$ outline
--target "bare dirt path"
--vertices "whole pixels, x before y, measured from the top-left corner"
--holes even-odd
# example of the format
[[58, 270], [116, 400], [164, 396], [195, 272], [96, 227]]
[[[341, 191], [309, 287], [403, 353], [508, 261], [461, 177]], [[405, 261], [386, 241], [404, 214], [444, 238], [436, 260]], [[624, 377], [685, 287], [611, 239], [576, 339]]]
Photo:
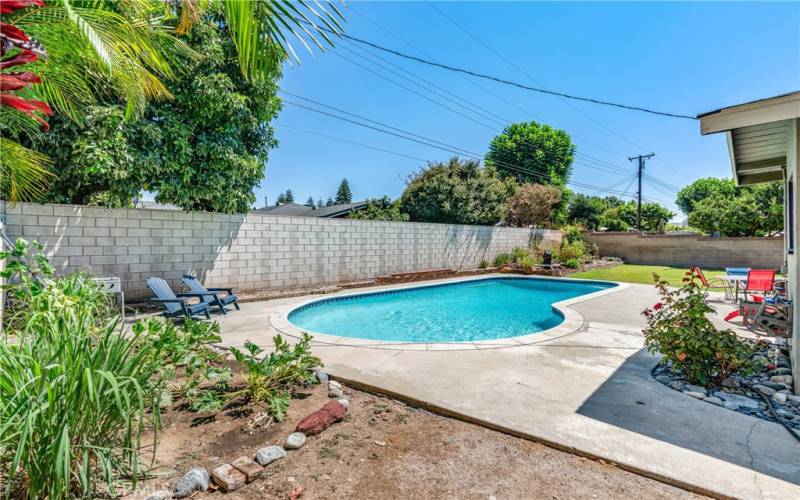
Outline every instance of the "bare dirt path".
[[[533, 442], [413, 408], [393, 400], [346, 388], [351, 410], [345, 419], [319, 435], [310, 437], [302, 449], [289, 452], [289, 457], [265, 467], [264, 477], [233, 493], [206, 492], [192, 498], [218, 499], [289, 498], [292, 491], [304, 488], [302, 499], [381, 498], [527, 498], [701, 498], [696, 495], [606, 464], [583, 458]], [[257, 409], [245, 407], [225, 410], [212, 421], [197, 420], [197, 414], [172, 412], [166, 416], [166, 425], [157, 456], [161, 466], [160, 477], [146, 481], [139, 491], [145, 492], [172, 485], [182, 473], [195, 464], [211, 468], [242, 455], [252, 456], [258, 447], [281, 443], [301, 417], [318, 408], [328, 400], [323, 387], [316, 386], [307, 390], [305, 399], [294, 400], [286, 421], [249, 432], [244, 431]]]

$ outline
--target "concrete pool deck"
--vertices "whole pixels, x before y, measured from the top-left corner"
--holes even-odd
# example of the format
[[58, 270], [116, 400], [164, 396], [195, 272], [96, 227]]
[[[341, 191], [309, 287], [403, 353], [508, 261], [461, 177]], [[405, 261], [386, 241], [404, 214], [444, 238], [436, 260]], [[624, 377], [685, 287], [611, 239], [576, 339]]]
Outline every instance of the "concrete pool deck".
[[[584, 318], [573, 332], [531, 345], [497, 343], [496, 348], [441, 350], [434, 344], [419, 344], [406, 348], [314, 342], [314, 353], [322, 358], [329, 373], [353, 385], [392, 395], [438, 411], [576, 453], [609, 461], [636, 472], [713, 496], [748, 498], [800, 498], [800, 445], [781, 426], [699, 401], [667, 387], [650, 377], [657, 358], [643, 350], [641, 311], [656, 301], [655, 289], [646, 285], [632, 285], [565, 306]], [[242, 310], [218, 317], [225, 345], [241, 345], [248, 339], [268, 348], [275, 333], [272, 318], [319, 295], [242, 304]], [[368, 291], [398, 288], [398, 286], [364, 288]]]

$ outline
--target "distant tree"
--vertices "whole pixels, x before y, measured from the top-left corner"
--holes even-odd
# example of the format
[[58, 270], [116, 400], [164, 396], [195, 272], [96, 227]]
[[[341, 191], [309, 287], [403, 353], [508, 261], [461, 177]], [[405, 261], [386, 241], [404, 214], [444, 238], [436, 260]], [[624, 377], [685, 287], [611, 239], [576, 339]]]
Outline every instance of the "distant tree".
[[734, 183], [731, 179], [711, 178], [701, 178], [686, 186], [677, 193], [676, 204], [687, 216], [691, 214], [696, 203], [708, 198], [717, 196], [732, 197], [736, 195], [737, 190]]
[[334, 205], [334, 203], [333, 199], [329, 197], [325, 203], [325, 206], [330, 206]]
[[569, 203], [568, 210], [567, 221], [571, 224], [581, 225], [588, 230], [595, 230], [599, 227], [602, 214], [610, 207], [602, 198], [595, 196], [589, 196], [582, 194], [576, 194]]
[[312, 208], [312, 209], [317, 207], [316, 206], [313, 197], [311, 197], [310, 195], [305, 204], [305, 206]]
[[286, 203], [285, 195], [284, 193], [280, 193], [276, 198], [275, 206], [278, 206], [283, 204]]
[[[642, 231], [656, 233], [660, 224], [665, 224], [675, 215], [670, 210], [657, 203], [651, 202], [646, 202], [642, 204]], [[636, 202], [632, 200], [616, 208], [619, 218], [627, 224], [631, 228], [637, 228], [637, 216], [638, 210]]]
[[495, 224], [503, 218], [506, 202], [514, 190], [516, 183], [511, 179], [501, 179], [495, 168], [481, 168], [479, 162], [472, 160], [463, 160], [455, 157], [446, 162], [431, 162], [423, 169], [411, 177], [399, 201], [399, 207], [401, 211], [408, 214], [413, 221], [471, 224]]
[[294, 203], [294, 198], [293, 193], [291, 189], [287, 189], [287, 190], [284, 194], [284, 202], [287, 203]]
[[317, 201], [316, 206], [316, 208], [321, 208], [325, 205], [320, 197]]
[[337, 191], [334, 202], [336, 204], [344, 204], [352, 202], [352, 196], [349, 184], [346, 178], [341, 181]]
[[570, 137], [565, 131], [532, 121], [512, 124], [506, 127], [503, 132], [492, 140], [486, 158], [487, 165], [496, 167], [502, 177], [511, 177], [521, 183], [534, 183], [564, 187], [569, 179], [572, 171], [572, 165], [575, 149]]
[[352, 219], [371, 220], [404, 221], [409, 221], [409, 215], [400, 211], [399, 202], [394, 202], [387, 196], [376, 199], [370, 199], [366, 200], [367, 206], [364, 208], [350, 213], [348, 218]]
[[[779, 181], [752, 185], [736, 186], [731, 179], [705, 178], [700, 179], [685, 187], [678, 194], [676, 202], [689, 217], [689, 224], [708, 233], [718, 232], [723, 236], [750, 236], [775, 234], [783, 229], [783, 204], [784, 192], [783, 183]], [[693, 217], [694, 212], [701, 208], [701, 212]], [[725, 220], [716, 220], [724, 214]]]
[[551, 227], [553, 223], [553, 209], [561, 199], [562, 193], [558, 186], [549, 186], [538, 184], [525, 184], [518, 187], [515, 192], [507, 201], [506, 213], [504, 221], [510, 226], [521, 227], [535, 226], [540, 227]]
[[599, 218], [599, 228], [602, 228], [608, 231], [626, 231], [631, 227], [623, 218], [620, 214], [621, 207], [614, 207], [606, 210]]

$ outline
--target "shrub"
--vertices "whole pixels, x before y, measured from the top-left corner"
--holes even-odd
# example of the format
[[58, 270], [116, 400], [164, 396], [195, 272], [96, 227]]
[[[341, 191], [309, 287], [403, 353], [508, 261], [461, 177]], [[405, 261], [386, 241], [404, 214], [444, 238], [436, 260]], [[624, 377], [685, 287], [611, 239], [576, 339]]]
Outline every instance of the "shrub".
[[144, 428], [152, 423], [157, 428], [159, 424], [158, 401], [161, 386], [154, 376], [159, 370], [161, 357], [147, 338], [150, 331], [140, 325], [129, 335], [120, 335], [117, 316], [109, 316], [109, 299], [88, 276], [78, 273], [56, 278], [44, 270], [49, 267], [42, 255], [28, 256], [28, 243], [20, 240], [11, 251], [0, 254], [8, 263], [3, 275], [13, 281], [4, 287], [12, 298], [13, 308], [7, 330], [16, 340], [0, 340], [0, 477], [8, 478], [4, 495], [35, 498], [95, 497], [100, 477], [110, 490], [115, 479], [125, 476], [135, 483], [139, 472], [140, 439]]
[[576, 240], [569, 244], [565, 238], [561, 244], [557, 253], [558, 259], [562, 264], [572, 259], [579, 260], [587, 254], [586, 246], [582, 240]]
[[521, 247], [516, 247], [512, 249], [511, 258], [512, 262], [516, 263], [520, 263], [521, 259], [530, 258], [531, 254], [528, 250]]
[[683, 286], [678, 289], [670, 289], [667, 282], [662, 280], [654, 273], [653, 277], [660, 296], [660, 301], [643, 312], [648, 324], [644, 332], [646, 346], [650, 352], [659, 351], [663, 356], [663, 360], [671, 363], [674, 368], [683, 372], [689, 381], [706, 385], [715, 380], [721, 383], [737, 370], [749, 371], [752, 348], [740, 339], [730, 330], [718, 330], [706, 316], [714, 310], [706, 303], [698, 281], [699, 277], [690, 270], [683, 279]]
[[506, 212], [504, 222], [510, 226], [521, 227], [535, 226], [544, 227], [552, 227], [555, 206], [562, 200], [562, 189], [556, 186], [533, 184], [522, 184], [507, 201]]
[[565, 267], [573, 269], [577, 269], [578, 268], [580, 263], [578, 259], [572, 258], [563, 263]]
[[536, 267], [537, 263], [536, 259], [530, 255], [527, 255], [520, 258], [517, 262], [522, 268], [526, 273], [531, 273], [534, 269]]
[[505, 253], [501, 253], [496, 256], [494, 260], [494, 267], [501, 267], [508, 264], [512, 262], [512, 255]]
[[479, 265], [479, 269], [485, 269], [489, 267], [489, 262], [485, 260], [482, 260]]
[[564, 238], [568, 243], [572, 243], [576, 241], [583, 241], [582, 230], [580, 226], [574, 225], [566, 225], [561, 228]]
[[250, 341], [245, 342], [245, 351], [234, 348], [230, 350], [247, 381], [247, 387], [232, 396], [243, 395], [252, 400], [266, 402], [271, 415], [278, 421], [282, 421], [291, 401], [288, 385], [302, 383], [306, 384], [316, 382], [312, 369], [321, 366], [321, 360], [311, 354], [309, 343], [311, 339], [310, 335], [304, 334], [301, 340], [292, 346], [279, 335], [274, 336], [274, 351], [260, 358], [264, 350]]
[[[224, 365], [224, 357], [210, 346], [221, 341], [218, 322], [199, 322], [188, 320], [178, 327], [172, 321], [164, 321], [154, 318], [145, 323], [138, 324], [134, 327], [145, 328], [150, 332], [149, 341], [161, 356], [159, 377], [166, 383], [166, 388], [169, 392], [166, 396], [170, 401], [173, 396], [186, 398], [192, 411], [217, 411], [223, 406], [224, 400], [216, 389], [225, 389], [231, 376], [230, 369]], [[169, 383], [176, 377], [178, 370], [182, 371], [181, 384]]]

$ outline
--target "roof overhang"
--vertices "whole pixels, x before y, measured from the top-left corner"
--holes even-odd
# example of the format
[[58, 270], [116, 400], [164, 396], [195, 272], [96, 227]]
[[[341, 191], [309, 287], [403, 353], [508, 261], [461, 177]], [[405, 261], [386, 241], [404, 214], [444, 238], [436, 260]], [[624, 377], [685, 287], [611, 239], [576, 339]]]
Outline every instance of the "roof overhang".
[[787, 153], [791, 142], [790, 135], [793, 130], [793, 121], [800, 117], [800, 92], [792, 93], [721, 109], [698, 115], [702, 135], [721, 132], [726, 132], [733, 177], [737, 184], [750, 184], [783, 179], [783, 172], [787, 164]]

